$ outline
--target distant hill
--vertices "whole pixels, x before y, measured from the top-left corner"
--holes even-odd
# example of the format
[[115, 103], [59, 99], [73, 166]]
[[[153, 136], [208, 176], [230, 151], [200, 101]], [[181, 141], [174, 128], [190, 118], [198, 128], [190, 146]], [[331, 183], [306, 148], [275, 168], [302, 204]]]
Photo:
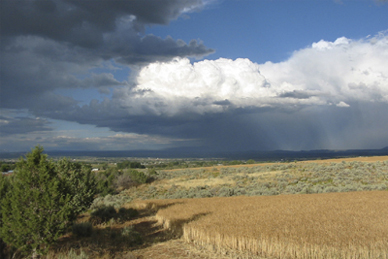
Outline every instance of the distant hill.
[[[205, 151], [200, 148], [175, 148], [155, 151], [153, 150], [117, 151], [48, 151], [46, 152], [49, 156], [54, 157], [107, 157], [111, 158], [116, 157], [120, 158], [125, 157], [132, 157], [145, 158], [149, 157], [154, 158], [192, 158], [196, 159], [201, 158], [213, 158], [231, 160], [242, 160], [253, 159], [257, 161], [269, 161], [280, 160], [287, 161], [300, 160], [323, 159], [362, 156], [379, 156], [388, 155], [388, 147], [381, 149], [371, 149], [349, 150], [318, 150], [296, 151], [277, 150], [271, 151], [259, 151], [253, 150], [249, 151], [229, 152], [225, 152]], [[14, 159], [25, 155], [27, 152], [4, 152], [0, 154], [0, 159]]]

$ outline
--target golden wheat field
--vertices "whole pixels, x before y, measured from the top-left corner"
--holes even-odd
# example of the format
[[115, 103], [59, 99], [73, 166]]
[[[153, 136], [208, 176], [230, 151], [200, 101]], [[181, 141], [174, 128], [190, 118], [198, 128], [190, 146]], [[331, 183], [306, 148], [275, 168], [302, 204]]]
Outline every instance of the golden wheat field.
[[156, 216], [160, 223], [175, 231], [182, 231], [183, 237], [186, 241], [200, 245], [211, 246], [218, 251], [226, 249], [244, 251], [259, 256], [269, 258], [388, 258], [388, 191], [371, 191], [366, 192], [331, 193], [302, 195], [288, 195], [249, 197], [241, 196], [237, 197], [166, 200], [139, 201], [138, 205], [159, 208]]

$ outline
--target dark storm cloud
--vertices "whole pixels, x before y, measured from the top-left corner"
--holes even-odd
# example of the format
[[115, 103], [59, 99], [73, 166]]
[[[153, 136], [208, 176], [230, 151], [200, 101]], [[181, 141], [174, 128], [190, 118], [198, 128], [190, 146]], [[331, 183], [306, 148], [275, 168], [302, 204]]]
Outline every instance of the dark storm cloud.
[[[49, 39], [65, 44], [61, 47], [69, 48], [80, 47], [82, 51], [95, 50], [94, 55], [102, 57], [106, 59], [119, 58], [129, 64], [140, 62], [154, 61], [164, 57], [179, 56], [204, 56], [214, 51], [207, 48], [201, 43], [193, 41], [188, 44], [181, 41], [176, 41], [170, 38], [164, 39], [151, 35], [140, 36], [146, 26], [159, 24], [164, 25], [177, 18], [182, 12], [191, 11], [203, 7], [202, 1], [196, 0], [175, 0], [156, 1], [132, 0], [128, 1], [116, 0], [87, 1], [71, 0], [28, 0], [22, 1], [4, 0], [1, 4], [1, 21], [2, 27], [1, 31], [4, 43], [10, 43], [9, 38], [20, 36], [37, 36], [45, 39]], [[125, 58], [133, 55], [137, 58]], [[5, 48], [10, 46], [6, 44]]]
[[309, 93], [305, 91], [301, 91], [293, 90], [295, 91], [285, 92], [279, 95], [279, 97], [284, 98], [288, 98], [303, 99], [307, 99], [315, 95], [310, 93]]
[[225, 99], [226, 100], [218, 101], [214, 101], [213, 104], [224, 106], [227, 106], [232, 104], [229, 100]]
[[12, 118], [10, 117], [0, 116], [0, 135], [5, 136], [17, 134], [23, 134], [33, 132], [50, 131], [54, 130], [52, 128], [47, 125], [51, 124], [45, 119], [41, 118], [18, 117]]
[[165, 61], [177, 56], [201, 57], [214, 51], [196, 40], [186, 43], [181, 40], [175, 40], [170, 37], [163, 39], [157, 36], [144, 34], [146, 27], [154, 25], [166, 25], [172, 20], [177, 19], [182, 13], [195, 11], [201, 9], [204, 5], [201, 0], [166, 0], [158, 1], [130, 0], [126, 1], [118, 0], [85, 1], [75, 0], [2, 0], [0, 9], [1, 29], [1, 69], [0, 73], [1, 83], [0, 108], [25, 108], [35, 113], [46, 106], [46, 109], [53, 108], [53, 102], [57, 104], [58, 112], [64, 109], [73, 110], [76, 102], [66, 97], [62, 97], [52, 93], [54, 89], [88, 88], [96, 88], [102, 93], [109, 93], [109, 87], [125, 86], [129, 83], [125, 81], [118, 81], [109, 73], [96, 74], [90, 71], [96, 68], [103, 68], [107, 62], [114, 62], [123, 64], [127, 66], [148, 64], [148, 62]]
[[164, 0], [160, 1], [148, 0], [128, 0], [130, 1], [116, 0], [84, 1], [76, 0], [22, 0], [18, 1], [10, 0], [3, 0], [1, 10], [2, 36], [36, 35], [52, 39], [58, 41], [69, 42], [73, 44], [88, 48], [96, 47], [100, 44], [103, 44], [103, 34], [107, 32], [111, 32], [115, 30], [119, 19], [127, 19], [134, 31], [141, 32], [147, 25], [158, 24], [166, 25], [172, 20], [176, 19], [180, 14], [186, 10], [193, 10], [201, 8], [204, 4], [199, 0]]
[[[151, 114], [145, 115], [129, 115], [126, 110], [108, 100], [104, 102], [92, 102], [90, 106], [79, 107], [70, 114], [66, 113], [60, 115], [59, 119], [74, 120], [80, 123], [85, 123], [102, 127], [108, 127], [115, 132], [130, 132], [155, 136], [163, 136], [170, 139], [178, 138], [188, 140], [183, 144], [188, 144], [190, 139], [192, 145], [201, 146], [209, 150], [220, 151], [235, 150], [269, 150], [280, 149], [303, 150], [317, 149], [372, 148], [381, 147], [388, 143], [388, 138], [385, 131], [388, 127], [388, 104], [384, 103], [374, 104], [362, 102], [351, 103], [351, 109], [334, 106], [326, 107], [314, 106], [291, 110], [285, 110], [274, 108], [261, 108], [237, 109], [215, 114], [210, 113], [201, 115], [189, 113], [173, 116], [160, 116]], [[47, 114], [47, 116], [59, 116]]]

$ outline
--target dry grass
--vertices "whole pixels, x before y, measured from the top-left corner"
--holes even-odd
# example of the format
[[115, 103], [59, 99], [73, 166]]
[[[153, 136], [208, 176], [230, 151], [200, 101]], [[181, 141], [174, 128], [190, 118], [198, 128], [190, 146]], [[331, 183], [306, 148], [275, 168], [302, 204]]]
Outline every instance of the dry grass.
[[236, 182], [230, 178], [232, 177], [226, 177], [222, 179], [221, 178], [199, 179], [186, 180], [182, 179], [173, 179], [169, 180], [168, 184], [165, 185], [165, 188], [171, 187], [173, 185], [181, 186], [187, 188], [199, 186], [205, 186], [203, 185], [213, 186], [227, 184], [233, 184]]
[[[222, 178], [211, 178], [191, 179], [187, 179], [187, 177], [178, 177], [171, 179], [167, 180], [163, 180], [157, 183], [157, 185], [166, 189], [170, 188], [175, 185], [176, 186], [180, 186], [186, 188], [201, 186], [206, 186], [204, 185], [210, 186], [231, 185], [235, 185], [236, 181], [232, 178], [235, 176], [242, 176], [247, 174], [245, 173], [234, 173], [236, 174], [225, 176]], [[274, 175], [281, 174], [283, 171], [270, 171], [268, 172], [264, 172], [250, 173], [249, 176], [252, 177], [265, 177], [260, 181], [263, 182], [274, 177]], [[246, 165], [240, 167], [250, 167]], [[191, 169], [194, 170], [196, 169]]]
[[[347, 162], [357, 161], [360, 162], [371, 162], [384, 161], [388, 160], [388, 156], [373, 156], [369, 157], [363, 157], [341, 158], [330, 159], [316, 160], [311, 160], [292, 162], [297, 164], [300, 163], [315, 163], [319, 164], [332, 163], [340, 163], [344, 161]], [[203, 169], [208, 170], [212, 170], [216, 169], [218, 170], [222, 168], [237, 168], [246, 167], [265, 166], [278, 164], [280, 163], [259, 163], [255, 164], [251, 164], [231, 165], [220, 165], [208, 167], [203, 167], [191, 168], [191, 170], [201, 170]], [[178, 171], [183, 169], [171, 169], [169, 170], [162, 170], [165, 171]]]
[[357, 161], [360, 162], [371, 162], [384, 161], [388, 160], [388, 156], [374, 156], [370, 157], [361, 157], [343, 158], [334, 159], [316, 160], [310, 160], [297, 162], [300, 163], [336, 163], [344, 161], [347, 162]]
[[388, 258], [388, 192], [372, 191], [374, 192], [357, 192], [302, 195], [289, 195], [258, 197], [243, 197], [165, 200], [142, 202], [161, 208], [157, 214], [157, 219], [168, 228], [178, 231], [183, 229], [183, 236], [186, 241], [206, 246], [210, 244], [217, 250], [227, 249], [245, 251], [259, 256], [281, 258]]

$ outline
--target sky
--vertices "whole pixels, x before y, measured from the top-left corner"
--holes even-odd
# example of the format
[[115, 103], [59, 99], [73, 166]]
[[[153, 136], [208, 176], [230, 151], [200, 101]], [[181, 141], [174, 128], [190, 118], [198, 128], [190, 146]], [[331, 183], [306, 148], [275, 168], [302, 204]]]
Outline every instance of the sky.
[[27, 151], [37, 145], [42, 145], [45, 150], [79, 151], [84, 150], [160, 150], [174, 148], [190, 148], [207, 151], [285, 150], [346, 149], [378, 149], [388, 146], [388, 0], [142, 0], [1, 0], [0, 90], [0, 152]]

